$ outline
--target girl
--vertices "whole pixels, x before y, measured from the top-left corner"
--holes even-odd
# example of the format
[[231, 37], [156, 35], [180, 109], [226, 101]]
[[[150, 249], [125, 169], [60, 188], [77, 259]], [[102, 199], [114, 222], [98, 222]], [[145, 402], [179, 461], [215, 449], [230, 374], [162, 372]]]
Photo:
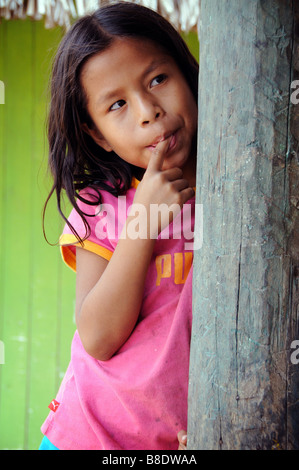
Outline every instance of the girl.
[[[51, 107], [49, 117], [50, 166], [54, 177], [54, 184], [49, 197], [56, 192], [59, 211], [67, 222], [60, 241], [63, 257], [67, 264], [76, 271], [76, 331], [72, 345], [71, 361], [56, 398], [49, 407], [51, 411], [42, 427], [45, 436], [41, 448], [75, 449], [126, 449], [169, 450], [178, 448], [177, 433], [187, 426], [187, 393], [191, 315], [192, 255], [190, 248], [190, 231], [186, 234], [185, 223], [193, 222], [197, 116], [197, 86], [198, 66], [180, 36], [166, 20], [147, 8], [126, 2], [107, 6], [76, 22], [61, 42], [53, 68]], [[67, 220], [61, 210], [61, 190], [63, 189], [74, 207]], [[180, 448], [184, 448], [186, 436], [180, 432]]]

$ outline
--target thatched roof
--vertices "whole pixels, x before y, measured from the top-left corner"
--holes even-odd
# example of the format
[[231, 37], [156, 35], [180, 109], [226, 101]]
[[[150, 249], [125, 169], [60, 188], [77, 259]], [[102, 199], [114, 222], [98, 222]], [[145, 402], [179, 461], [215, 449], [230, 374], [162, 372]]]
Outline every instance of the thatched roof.
[[[93, 11], [103, 4], [112, 3], [114, 0], [11, 0], [0, 0], [0, 18], [13, 19], [22, 19], [29, 17], [38, 20], [45, 19], [45, 27], [50, 28], [57, 25], [69, 27], [73, 18], [77, 18]], [[165, 17], [178, 29], [186, 32], [195, 27], [198, 19], [200, 0], [131, 0], [135, 3], [141, 4], [159, 12]]]

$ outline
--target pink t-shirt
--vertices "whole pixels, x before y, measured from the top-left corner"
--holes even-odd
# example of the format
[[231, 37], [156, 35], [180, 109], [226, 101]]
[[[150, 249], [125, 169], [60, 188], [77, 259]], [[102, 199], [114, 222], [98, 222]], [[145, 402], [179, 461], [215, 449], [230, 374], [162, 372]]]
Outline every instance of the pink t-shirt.
[[[187, 429], [187, 403], [190, 341], [192, 313], [192, 235], [194, 220], [195, 198], [185, 204], [182, 211], [172, 224], [160, 234], [155, 244], [152, 260], [148, 270], [143, 301], [137, 324], [127, 341], [109, 361], [98, 361], [86, 353], [76, 330], [72, 343], [71, 360], [61, 385], [54, 405], [42, 427], [42, 431], [55, 446], [62, 450], [174, 450], [178, 449], [177, 432], [182, 429]], [[92, 206], [79, 202], [80, 207], [87, 213], [96, 216], [88, 218], [92, 233], [84, 243], [84, 248], [110, 260], [126, 217], [126, 211], [132, 203], [138, 182], [133, 179], [132, 186], [125, 195], [117, 198], [106, 191], [101, 191], [102, 197], [101, 207]], [[76, 264], [75, 249], [76, 239], [67, 225], [61, 238], [62, 254], [66, 263], [75, 270]], [[85, 227], [74, 209], [70, 215], [69, 220], [81, 236], [85, 236]], [[81, 194], [92, 194], [91, 190], [84, 190]]]

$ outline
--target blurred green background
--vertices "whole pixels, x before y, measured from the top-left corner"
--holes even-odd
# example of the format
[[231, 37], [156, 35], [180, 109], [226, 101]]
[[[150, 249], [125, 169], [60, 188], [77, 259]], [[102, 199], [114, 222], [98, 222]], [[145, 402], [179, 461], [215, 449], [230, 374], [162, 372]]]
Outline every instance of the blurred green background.
[[[48, 405], [55, 396], [69, 361], [71, 341], [75, 330], [74, 314], [75, 296], [75, 275], [61, 260], [59, 247], [46, 244], [42, 230], [42, 208], [51, 185], [51, 180], [47, 172], [47, 144], [45, 128], [48, 100], [48, 84], [52, 61], [56, 48], [64, 33], [62, 28], [45, 29], [44, 22], [27, 20], [0, 21], [0, 79], [5, 85], [5, 103], [0, 105], [0, 218], [1, 222], [0, 235], [0, 449], [37, 449], [42, 438], [40, 427], [49, 411]], [[49, 241], [56, 243], [63, 227], [53, 200], [47, 212], [46, 225]], [[197, 59], [199, 50], [197, 35], [193, 32], [183, 36]]]

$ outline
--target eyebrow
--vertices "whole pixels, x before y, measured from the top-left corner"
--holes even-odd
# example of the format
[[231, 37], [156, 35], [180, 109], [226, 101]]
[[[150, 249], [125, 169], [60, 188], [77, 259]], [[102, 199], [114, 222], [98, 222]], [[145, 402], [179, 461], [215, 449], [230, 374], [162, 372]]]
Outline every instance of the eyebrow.
[[149, 65], [142, 75], [145, 77], [151, 73], [157, 68], [160, 66], [165, 64], [169, 62], [169, 61], [165, 56], [165, 58], [157, 60], [158, 59], [154, 59]]
[[119, 89], [116, 89], [112, 91], [107, 93], [103, 96], [102, 96], [96, 101], [96, 105], [97, 107], [102, 105], [110, 101], [114, 98], [120, 94]]
[[[154, 59], [149, 65], [143, 72], [141, 75], [142, 79], [143, 79], [150, 74], [156, 69], [162, 65], [168, 63], [168, 59], [165, 57], [166, 58], [158, 59]], [[111, 90], [109, 93], [109, 91], [103, 96], [98, 99], [96, 105], [99, 106], [105, 103], [110, 101], [114, 98], [120, 94], [121, 88], [119, 89]]]

